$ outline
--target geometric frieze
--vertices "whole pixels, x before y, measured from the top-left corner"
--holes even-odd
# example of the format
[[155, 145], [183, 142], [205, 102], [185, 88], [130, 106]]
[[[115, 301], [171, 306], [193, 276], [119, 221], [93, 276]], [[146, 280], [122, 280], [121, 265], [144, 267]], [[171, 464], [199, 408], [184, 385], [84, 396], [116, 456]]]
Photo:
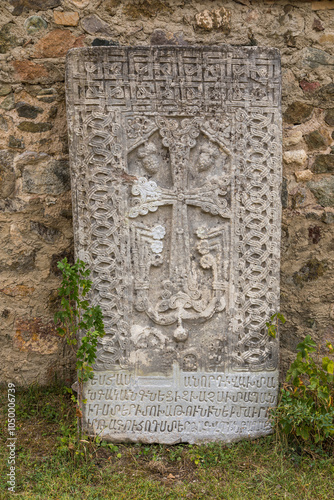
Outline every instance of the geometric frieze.
[[93, 283], [90, 300], [103, 309], [106, 334], [99, 342], [94, 379], [85, 384], [84, 393], [87, 402], [83, 408], [85, 432], [113, 441], [125, 440], [168, 443], [220, 440], [227, 441], [266, 434], [271, 431], [267, 410], [275, 404], [278, 387], [278, 342], [268, 336], [265, 323], [279, 308], [280, 209], [281, 155], [280, 58], [277, 49], [253, 47], [106, 47], [74, 49], [68, 53], [66, 82], [76, 256], [88, 263]]

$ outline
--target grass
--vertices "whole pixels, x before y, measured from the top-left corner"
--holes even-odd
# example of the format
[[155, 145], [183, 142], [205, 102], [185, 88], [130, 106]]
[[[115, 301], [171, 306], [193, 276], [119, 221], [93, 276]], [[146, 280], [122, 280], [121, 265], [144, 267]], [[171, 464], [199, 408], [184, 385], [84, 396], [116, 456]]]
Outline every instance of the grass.
[[45, 387], [33, 386], [27, 389], [17, 389], [16, 396], [16, 494], [8, 493], [6, 480], [8, 451], [6, 444], [8, 433], [6, 425], [7, 387], [0, 390], [0, 477], [0, 499], [15, 498], [19, 499], [48, 500], [177, 500], [181, 499], [252, 500], [284, 499], [299, 500], [334, 500], [334, 458], [323, 455], [300, 454], [295, 450], [279, 442], [272, 436], [251, 441], [243, 441], [232, 445], [212, 444], [198, 446], [184, 445], [142, 445], [138, 444], [110, 445], [104, 442], [91, 442], [85, 439], [79, 449], [75, 442], [75, 411], [69, 397], [61, 386]]

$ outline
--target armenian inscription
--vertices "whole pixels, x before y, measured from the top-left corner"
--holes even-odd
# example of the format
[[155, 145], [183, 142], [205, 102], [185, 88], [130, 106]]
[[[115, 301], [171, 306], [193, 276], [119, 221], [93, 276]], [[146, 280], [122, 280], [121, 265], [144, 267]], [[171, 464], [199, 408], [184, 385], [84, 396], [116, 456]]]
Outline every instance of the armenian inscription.
[[280, 63], [277, 49], [223, 46], [219, 47], [103, 47], [71, 50], [67, 59], [67, 99], [76, 255], [89, 264], [94, 279], [91, 300], [102, 306], [107, 334], [99, 343], [94, 379], [85, 385], [84, 423], [86, 432], [114, 441], [125, 440], [168, 443], [219, 440], [227, 441], [270, 433], [267, 409], [275, 405], [278, 387], [278, 344], [267, 334], [265, 324], [269, 316], [279, 308], [279, 264], [281, 156]]

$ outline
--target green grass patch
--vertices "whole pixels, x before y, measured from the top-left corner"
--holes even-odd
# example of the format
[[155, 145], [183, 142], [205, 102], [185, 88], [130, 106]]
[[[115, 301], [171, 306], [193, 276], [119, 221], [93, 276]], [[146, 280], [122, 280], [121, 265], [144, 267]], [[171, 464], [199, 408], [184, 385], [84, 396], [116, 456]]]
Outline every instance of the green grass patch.
[[231, 445], [218, 444], [196, 445], [145, 445], [135, 444], [111, 445], [99, 439], [94, 442], [84, 439], [79, 448], [76, 443], [75, 410], [69, 396], [61, 386], [47, 387], [34, 386], [24, 389], [16, 389], [16, 424], [17, 428], [16, 457], [16, 495], [8, 493], [6, 481], [8, 450], [6, 443], [8, 435], [6, 423], [7, 387], [0, 390], [1, 423], [0, 428], [0, 500], [14, 497], [18, 499], [49, 500], [168, 500], [190, 499], [243, 500], [281, 499], [302, 500], [334, 500], [334, 457], [323, 454], [304, 454], [297, 448], [290, 448], [272, 436], [251, 441], [244, 441]]

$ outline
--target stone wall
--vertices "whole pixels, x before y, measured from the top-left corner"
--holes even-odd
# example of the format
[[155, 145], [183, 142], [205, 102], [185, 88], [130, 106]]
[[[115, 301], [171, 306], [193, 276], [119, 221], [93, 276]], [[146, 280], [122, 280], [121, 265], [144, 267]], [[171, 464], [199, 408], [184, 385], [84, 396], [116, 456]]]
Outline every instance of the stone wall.
[[334, 215], [334, 86], [332, 79], [334, 64], [334, 1], [277, 1], [237, 0], [233, 1], [157, 0], [2, 0], [0, 8], [0, 226], [1, 243], [0, 266], [0, 345], [2, 356], [0, 380], [26, 384], [36, 381], [47, 384], [57, 378], [69, 382], [73, 377], [74, 356], [56, 332], [53, 323], [53, 314], [57, 307], [57, 288], [61, 280], [55, 264], [65, 256], [73, 260], [73, 241], [64, 90], [64, 73], [65, 53], [72, 47], [105, 45], [220, 44], [272, 46], [279, 48], [282, 54], [284, 131], [284, 175], [282, 191], [283, 217], [281, 276], [281, 310], [287, 318], [287, 324], [281, 331], [282, 374], [293, 357], [297, 342], [308, 333], [323, 345], [326, 340], [334, 341], [334, 245], [333, 241]]

